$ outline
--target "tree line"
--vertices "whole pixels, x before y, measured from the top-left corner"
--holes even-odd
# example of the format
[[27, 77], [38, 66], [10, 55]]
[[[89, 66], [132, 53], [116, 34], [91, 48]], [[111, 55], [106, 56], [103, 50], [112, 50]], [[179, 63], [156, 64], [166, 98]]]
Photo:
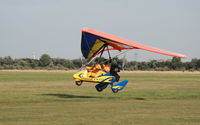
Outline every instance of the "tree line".
[[74, 59], [72, 60], [60, 58], [52, 58], [47, 54], [43, 54], [39, 59], [23, 58], [17, 59], [13, 59], [9, 56], [4, 57], [0, 58], [0, 70], [9, 69], [16, 69], [20, 70], [29, 69], [41, 69], [58, 70], [65, 70], [76, 69], [80, 68], [81, 64], [81, 60], [79, 59]]
[[[20, 70], [29, 69], [40, 69], [59, 70], [68, 70], [79, 69], [82, 65], [81, 59], [75, 59], [69, 60], [71, 59], [55, 58], [51, 58], [48, 54], [44, 54], [38, 59], [24, 58], [14, 59], [9, 56], [4, 57], [0, 57], [0, 70], [11, 69], [16, 69]], [[179, 58], [173, 57], [172, 60], [163, 61], [159, 60], [143, 61], [144, 62], [132, 61], [128, 61], [125, 59], [114, 58], [113, 60], [120, 65], [122, 65], [122, 69], [125, 70], [131, 70], [129, 71], [136, 70], [146, 70], [165, 71], [175, 70], [184, 71], [186, 70], [191, 71], [200, 71], [200, 59], [195, 58], [193, 59], [189, 62], [181, 62], [181, 59]]]

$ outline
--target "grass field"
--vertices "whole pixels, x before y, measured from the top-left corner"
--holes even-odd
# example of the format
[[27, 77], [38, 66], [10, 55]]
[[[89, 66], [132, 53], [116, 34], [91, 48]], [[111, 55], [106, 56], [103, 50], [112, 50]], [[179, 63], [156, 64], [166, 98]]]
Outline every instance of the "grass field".
[[75, 85], [71, 75], [74, 73], [56, 72], [12, 72], [0, 71], [0, 125], [200, 125], [200, 73], [150, 73], [146, 72], [142, 73], [122, 73], [121, 80], [129, 80], [127, 87], [122, 91], [115, 94], [111, 92], [110, 88], [108, 88], [104, 91], [100, 93], [95, 90], [95, 83], [86, 83], [79, 87]]

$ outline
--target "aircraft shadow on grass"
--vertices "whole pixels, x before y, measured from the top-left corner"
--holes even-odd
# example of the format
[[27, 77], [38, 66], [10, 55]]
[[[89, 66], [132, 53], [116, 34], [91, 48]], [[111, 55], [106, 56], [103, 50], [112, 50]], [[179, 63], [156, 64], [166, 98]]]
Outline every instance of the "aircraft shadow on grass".
[[[122, 98], [120, 97], [110, 97], [96, 96], [83, 96], [79, 95], [65, 94], [61, 94], [55, 93], [57, 94], [41, 94], [44, 96], [53, 96], [61, 98], [94, 98], [109, 99], [120, 99]], [[141, 100], [145, 100], [145, 98], [135, 97], [129, 97], [125, 98], [123, 98], [121, 99], [126, 99]]]
[[55, 96], [61, 98], [101, 98], [103, 97], [93, 96], [82, 96], [78, 95], [66, 94], [44, 94], [42, 95], [49, 96]]

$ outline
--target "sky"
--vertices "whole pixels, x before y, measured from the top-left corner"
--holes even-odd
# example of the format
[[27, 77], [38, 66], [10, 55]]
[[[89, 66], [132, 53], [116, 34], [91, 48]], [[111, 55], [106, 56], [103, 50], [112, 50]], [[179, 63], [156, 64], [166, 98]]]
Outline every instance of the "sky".
[[[86, 27], [123, 38], [132, 41], [169, 51], [179, 53], [189, 57], [181, 61], [189, 61], [193, 58], [200, 58], [200, 0], [0, 0], [0, 57], [10, 56], [13, 58], [31, 58], [34, 54], [38, 59], [42, 54], [46, 53], [55, 58], [59, 58], [74, 59], [79, 58], [82, 56], [80, 48], [81, 38], [81, 32], [82, 28]], [[171, 57], [141, 50], [131, 50], [124, 55], [128, 60], [147, 61], [155, 59], [171, 59]]]

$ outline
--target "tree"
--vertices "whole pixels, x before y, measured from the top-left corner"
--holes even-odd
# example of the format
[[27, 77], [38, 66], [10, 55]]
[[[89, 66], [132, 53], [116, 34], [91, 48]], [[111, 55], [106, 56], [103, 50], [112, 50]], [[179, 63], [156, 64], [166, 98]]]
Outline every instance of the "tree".
[[150, 60], [152, 61], [148, 62], [148, 67], [149, 69], [153, 69], [158, 68], [157, 65], [158, 61], [157, 63], [157, 60]]
[[200, 59], [199, 58], [196, 64], [197, 68], [197, 70], [200, 70]]
[[181, 58], [175, 57], [174, 56], [171, 62], [173, 63], [171, 63], [172, 65], [172, 69], [177, 70], [175, 69], [180, 69], [182, 66]]
[[13, 63], [13, 59], [9, 56], [7, 56], [3, 58], [3, 64], [8, 65], [12, 65]]
[[47, 54], [43, 54], [40, 58], [39, 62], [40, 60], [40, 66], [45, 67], [49, 65], [52, 61], [51, 57]]
[[74, 59], [72, 60], [74, 67], [75, 68], [77, 69], [80, 68], [82, 64], [81, 59]]

